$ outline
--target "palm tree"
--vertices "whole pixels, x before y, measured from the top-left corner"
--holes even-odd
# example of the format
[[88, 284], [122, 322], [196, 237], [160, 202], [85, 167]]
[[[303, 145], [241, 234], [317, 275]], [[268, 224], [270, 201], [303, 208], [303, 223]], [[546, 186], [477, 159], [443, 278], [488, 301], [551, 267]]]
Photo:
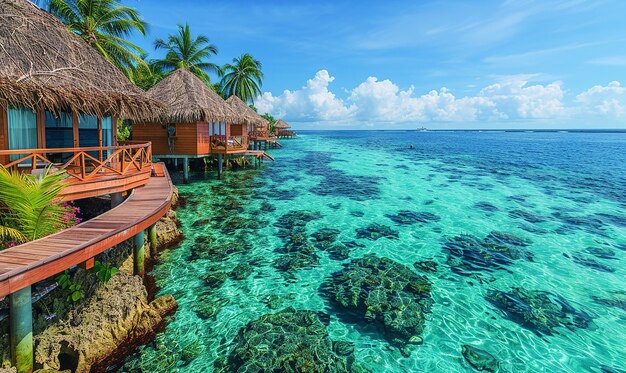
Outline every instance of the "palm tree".
[[210, 79], [207, 72], [212, 72], [220, 74], [220, 69], [218, 65], [208, 62], [207, 59], [212, 55], [217, 55], [218, 51], [216, 46], [210, 43], [209, 38], [203, 35], [199, 35], [194, 38], [191, 34], [189, 24], [178, 25], [178, 34], [168, 36], [167, 41], [159, 38], [155, 42], [155, 49], [162, 49], [166, 50], [166, 55], [164, 59], [155, 61], [155, 65], [166, 71], [172, 71], [181, 68], [186, 68], [210, 86]]
[[115, 0], [49, 0], [49, 11], [67, 25], [69, 29], [80, 36], [128, 76], [128, 72], [134, 64], [143, 63], [140, 55], [144, 53], [142, 49], [124, 38], [137, 31], [145, 36], [148, 24], [141, 20], [137, 11], [133, 8], [124, 6]]
[[239, 57], [233, 59], [233, 64], [227, 64], [222, 67], [224, 74], [222, 80], [222, 87], [224, 95], [228, 97], [235, 95], [247, 103], [253, 102], [256, 97], [261, 94], [261, 89], [263, 74], [261, 70], [262, 66], [260, 61], [255, 59], [248, 52]]
[[0, 226], [0, 238], [4, 240], [8, 239], [18, 242], [34, 240], [55, 232], [64, 226], [63, 218], [69, 209], [59, 202], [57, 198], [65, 186], [63, 173], [54, 174], [46, 172], [40, 177], [15, 171], [9, 171], [0, 166]]
[[147, 59], [147, 54], [143, 54], [141, 57], [144, 63], [135, 64], [129, 72], [129, 77], [136, 85], [145, 90], [147, 90], [151, 88], [164, 78], [166, 74], [161, 67], [157, 65], [157, 61]]

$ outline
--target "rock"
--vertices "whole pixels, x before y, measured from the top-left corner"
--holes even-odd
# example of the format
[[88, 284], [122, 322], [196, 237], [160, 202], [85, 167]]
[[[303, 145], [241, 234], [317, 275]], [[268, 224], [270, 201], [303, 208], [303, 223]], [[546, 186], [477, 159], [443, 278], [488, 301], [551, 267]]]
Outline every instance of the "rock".
[[75, 372], [104, 371], [109, 365], [120, 361], [129, 352], [152, 339], [157, 332], [163, 329], [165, 322], [165, 317], [175, 311], [177, 305], [171, 296], [164, 296], [148, 304], [147, 293], [141, 278], [120, 272], [99, 288], [91, 298], [87, 300], [80, 312], [80, 322], [74, 325], [66, 320], [60, 320], [52, 324], [40, 334], [35, 337], [35, 362], [42, 365], [44, 369], [56, 369], [75, 368]]
[[250, 276], [254, 270], [252, 266], [246, 263], [241, 263], [236, 266], [233, 269], [229, 274], [229, 278], [230, 277], [235, 280], [243, 280]]
[[374, 241], [380, 239], [380, 238], [397, 239], [399, 238], [399, 233], [388, 226], [376, 223], [374, 223], [365, 228], [357, 228], [356, 231], [357, 235], [356, 236], [357, 239], [366, 239]]
[[496, 372], [499, 370], [499, 361], [495, 357], [485, 350], [479, 349], [470, 345], [466, 344], [462, 346], [462, 354], [466, 361], [475, 369], [479, 371]]
[[158, 250], [161, 251], [171, 247], [179, 243], [184, 238], [181, 230], [179, 229], [180, 223], [174, 210], [170, 209], [165, 216], [158, 220], [156, 224]]
[[399, 225], [412, 225], [418, 223], [426, 223], [439, 221], [440, 217], [434, 214], [427, 212], [418, 212], [406, 210], [402, 210], [394, 215], [388, 214], [384, 215], [395, 223]]
[[243, 328], [239, 332], [230, 345], [234, 346], [227, 357], [218, 357], [215, 364], [215, 372], [350, 372], [358, 366], [354, 363], [354, 346], [347, 342], [334, 342], [330, 340], [327, 329], [328, 321], [322, 319], [318, 313], [305, 310], [296, 310], [291, 307], [277, 313], [263, 315], [258, 319], [250, 322]]
[[361, 322], [376, 323], [383, 326], [384, 338], [397, 347], [406, 355], [411, 351], [405, 348], [421, 336], [425, 321], [425, 314], [430, 312], [432, 301], [430, 293], [431, 284], [426, 277], [417, 275], [407, 267], [387, 258], [380, 258], [370, 253], [362, 258], [353, 260], [345, 264], [342, 270], [333, 274], [330, 280], [325, 283], [322, 289], [323, 293], [339, 311], [350, 317], [346, 319], [357, 323]]
[[228, 279], [229, 275], [227, 272], [223, 271], [213, 271], [205, 276], [204, 279], [207, 284], [210, 288], [215, 288], [219, 287]]
[[621, 309], [626, 312], [626, 291], [617, 291], [612, 293], [612, 297], [608, 298], [604, 298], [597, 296], [592, 296], [592, 299], [597, 303], [605, 306], [614, 307]]
[[413, 264], [414, 268], [415, 268], [423, 272], [430, 272], [432, 273], [437, 272], [438, 268], [438, 263], [434, 261], [430, 260], [426, 261], [420, 261], [416, 262]]
[[504, 313], [505, 317], [534, 332], [540, 336], [558, 334], [557, 328], [564, 327], [572, 330], [576, 327], [585, 329], [590, 326], [592, 319], [586, 312], [577, 310], [560, 296], [547, 292], [514, 287], [509, 293], [498, 290], [489, 290], [485, 298]]

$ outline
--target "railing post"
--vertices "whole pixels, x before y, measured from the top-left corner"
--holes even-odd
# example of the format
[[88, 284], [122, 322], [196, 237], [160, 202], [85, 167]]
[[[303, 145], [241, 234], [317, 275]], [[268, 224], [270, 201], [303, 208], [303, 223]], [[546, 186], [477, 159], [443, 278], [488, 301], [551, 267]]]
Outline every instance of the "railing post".
[[184, 157], [183, 160], [183, 183], [186, 184], [189, 182], [189, 161], [188, 157]]
[[145, 237], [143, 229], [133, 237], [133, 274], [144, 278], [144, 267], [145, 253], [144, 249]]
[[155, 256], [157, 253], [157, 237], [156, 222], [149, 227], [148, 232], [149, 239], [150, 253], [151, 256]]
[[31, 286], [28, 286], [9, 295], [10, 329], [10, 343], [12, 363], [17, 369], [17, 373], [29, 373], [33, 371], [33, 351], [32, 318], [32, 309]]
[[218, 178], [220, 178], [222, 177], [223, 165], [223, 156], [222, 154], [218, 154]]

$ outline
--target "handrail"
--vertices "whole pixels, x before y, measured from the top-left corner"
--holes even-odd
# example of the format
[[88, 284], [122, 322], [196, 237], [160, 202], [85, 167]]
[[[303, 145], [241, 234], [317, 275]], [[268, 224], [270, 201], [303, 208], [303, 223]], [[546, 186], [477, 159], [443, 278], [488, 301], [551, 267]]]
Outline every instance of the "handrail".
[[210, 136], [210, 141], [211, 149], [227, 150], [230, 149], [246, 149], [248, 145], [248, 138], [245, 136], [232, 136], [218, 135]]
[[[151, 142], [145, 142], [140, 144], [117, 146], [74, 148], [23, 149], [0, 151], [0, 159], [5, 155], [23, 154], [27, 155], [2, 165], [7, 169], [26, 169], [35, 170], [39, 167], [52, 167], [53, 172], [65, 172], [68, 176], [67, 182], [83, 182], [106, 174], [123, 176], [141, 171], [152, 165], [152, 157]], [[52, 162], [47, 155], [52, 153], [74, 153], [69, 159], [63, 162]], [[90, 152], [98, 152], [98, 158], [94, 157]], [[112, 152], [103, 160], [103, 153]], [[27, 161], [31, 161], [25, 165], [19, 166]]]

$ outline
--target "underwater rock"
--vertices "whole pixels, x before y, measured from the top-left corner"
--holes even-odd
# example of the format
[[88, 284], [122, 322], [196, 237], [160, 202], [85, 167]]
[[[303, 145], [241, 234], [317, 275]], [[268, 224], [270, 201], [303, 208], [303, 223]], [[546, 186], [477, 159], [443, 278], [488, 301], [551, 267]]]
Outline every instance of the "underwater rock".
[[266, 201], [263, 201], [260, 206], [259, 210], [265, 212], [272, 212], [276, 210], [276, 207]]
[[467, 276], [476, 271], [492, 271], [505, 268], [513, 263], [513, 261], [521, 259], [532, 260], [533, 258], [532, 254], [524, 249], [531, 242], [513, 235], [493, 231], [482, 240], [472, 235], [461, 235], [447, 240], [443, 245], [443, 249], [448, 255], [447, 265], [450, 265], [453, 271], [459, 274]]
[[395, 230], [388, 226], [376, 223], [374, 223], [365, 228], [356, 228], [356, 239], [366, 239], [374, 241], [380, 239], [380, 238], [397, 239], [399, 238], [399, 233]]
[[251, 245], [247, 241], [244, 236], [237, 235], [231, 238], [221, 239], [209, 238], [205, 239], [203, 243], [195, 242], [197, 243], [190, 248], [191, 253], [189, 260], [203, 259], [222, 260], [233, 255], [245, 252], [251, 249]]
[[195, 339], [180, 351], [180, 359], [182, 363], [182, 366], [187, 366], [202, 354], [202, 349], [203, 351], [202, 345], [198, 339]]
[[336, 241], [337, 238], [340, 233], [341, 232], [337, 229], [331, 228], [323, 228], [313, 233], [311, 236], [316, 242], [332, 242]]
[[615, 307], [621, 309], [626, 312], [626, 291], [616, 291], [611, 293], [613, 297], [609, 298], [602, 298], [598, 296], [592, 296], [592, 299], [598, 304], [611, 307]]
[[360, 211], [351, 211], [350, 214], [351, 215], [355, 217], [362, 217], [366, 214], [364, 212]]
[[254, 217], [246, 217], [239, 214], [238, 215], [231, 217], [227, 219], [217, 227], [225, 234], [231, 234], [237, 231], [246, 229], [253, 230], [264, 228], [267, 224], [267, 221]]
[[434, 261], [430, 260], [426, 260], [428, 261], [418, 261], [413, 264], [414, 268], [415, 268], [423, 272], [430, 272], [432, 273], [437, 272], [438, 268], [438, 263]]
[[221, 303], [208, 299], [201, 299], [194, 309], [194, 311], [199, 318], [204, 319], [209, 319], [214, 320], [221, 309]]
[[219, 287], [227, 280], [229, 276], [227, 272], [223, 271], [213, 271], [205, 276], [204, 279], [205, 283], [211, 288], [215, 288]]
[[498, 207], [488, 202], [482, 201], [473, 205], [473, 208], [478, 209], [489, 212], [494, 212], [499, 211]]
[[560, 296], [544, 291], [530, 290], [515, 287], [509, 292], [497, 290], [488, 290], [485, 299], [503, 312], [506, 318], [532, 331], [539, 336], [558, 334], [556, 328], [565, 327], [571, 330], [575, 327], [585, 329], [590, 326], [592, 319], [586, 312], [577, 310]]
[[508, 214], [511, 218], [517, 219], [521, 219], [533, 224], [546, 222], [547, 220], [546, 218], [525, 210], [517, 209], [513, 209], [515, 210], [510, 210]]
[[421, 335], [425, 321], [425, 314], [430, 312], [432, 304], [432, 298], [430, 294], [431, 284], [426, 277], [418, 275], [405, 266], [387, 258], [382, 258], [369, 254], [362, 258], [353, 260], [345, 264], [342, 270], [333, 274], [323, 287], [323, 293], [339, 311], [355, 318], [355, 322], [375, 322], [383, 327], [385, 339], [391, 344], [400, 348], [404, 355], [411, 353], [405, 348]]
[[180, 228], [180, 221], [178, 220], [176, 212], [171, 208], [163, 217], [156, 222], [157, 244], [158, 252], [174, 246], [183, 240], [183, 234]]
[[229, 277], [235, 280], [243, 280], [250, 276], [254, 270], [252, 266], [249, 264], [245, 263], [241, 263], [236, 266], [233, 269], [229, 274]]
[[406, 210], [402, 210], [394, 215], [388, 214], [384, 215], [395, 223], [399, 225], [410, 225], [418, 223], [426, 223], [439, 221], [440, 217], [434, 214], [427, 212], [417, 212]]
[[295, 210], [297, 211], [292, 211], [281, 216], [274, 225], [279, 228], [291, 229], [297, 226], [305, 226], [311, 221], [321, 219], [322, 217], [321, 213], [305, 210]]
[[596, 257], [602, 259], [616, 259], [615, 256], [616, 255], [615, 251], [611, 250], [610, 248], [604, 247], [589, 247], [583, 250], [583, 251]]
[[347, 246], [342, 243], [335, 243], [325, 248], [324, 251], [328, 252], [330, 259], [335, 260], [344, 260], [348, 258], [349, 258], [350, 252], [351, 251]]
[[334, 210], [337, 210], [341, 208], [341, 203], [331, 203], [327, 205], [329, 206], [328, 207]]
[[199, 219], [197, 220], [193, 223], [191, 225], [192, 228], [196, 228], [205, 226], [209, 224], [210, 224], [211, 220], [207, 219], [202, 218], [204, 219]]
[[45, 369], [61, 369], [60, 354], [72, 360], [71, 365], [76, 366], [76, 372], [105, 371], [108, 366], [116, 363], [138, 346], [151, 340], [165, 325], [165, 317], [175, 312], [177, 305], [172, 296], [162, 296], [149, 303], [146, 290], [140, 277], [130, 275], [121, 271], [97, 289], [94, 294], [79, 311], [70, 313], [67, 318], [79, 318], [77, 322], [70, 320], [59, 320], [49, 326], [40, 334], [35, 337], [35, 362]]
[[615, 269], [611, 267], [601, 263], [585, 255], [580, 252], [577, 252], [570, 255], [564, 253], [563, 255], [568, 258], [571, 258], [576, 264], [595, 270], [602, 272], [610, 273], [615, 272]]
[[242, 329], [231, 343], [234, 347], [228, 356], [217, 357], [214, 368], [218, 372], [346, 372], [363, 371], [355, 361], [354, 354], [354, 348], [345, 343], [331, 341], [327, 332], [328, 318], [322, 319], [318, 313], [306, 310], [296, 310], [291, 307], [277, 313], [263, 315], [259, 319], [251, 321]]
[[296, 252], [285, 254], [278, 258], [274, 260], [273, 264], [278, 270], [292, 274], [301, 269], [310, 268], [315, 266], [319, 263], [319, 259], [318, 255], [314, 252], [310, 252]]
[[475, 369], [479, 371], [493, 372], [497, 372], [499, 369], [499, 361], [491, 354], [485, 350], [479, 349], [470, 345], [464, 344], [462, 347], [462, 354], [466, 361]]

